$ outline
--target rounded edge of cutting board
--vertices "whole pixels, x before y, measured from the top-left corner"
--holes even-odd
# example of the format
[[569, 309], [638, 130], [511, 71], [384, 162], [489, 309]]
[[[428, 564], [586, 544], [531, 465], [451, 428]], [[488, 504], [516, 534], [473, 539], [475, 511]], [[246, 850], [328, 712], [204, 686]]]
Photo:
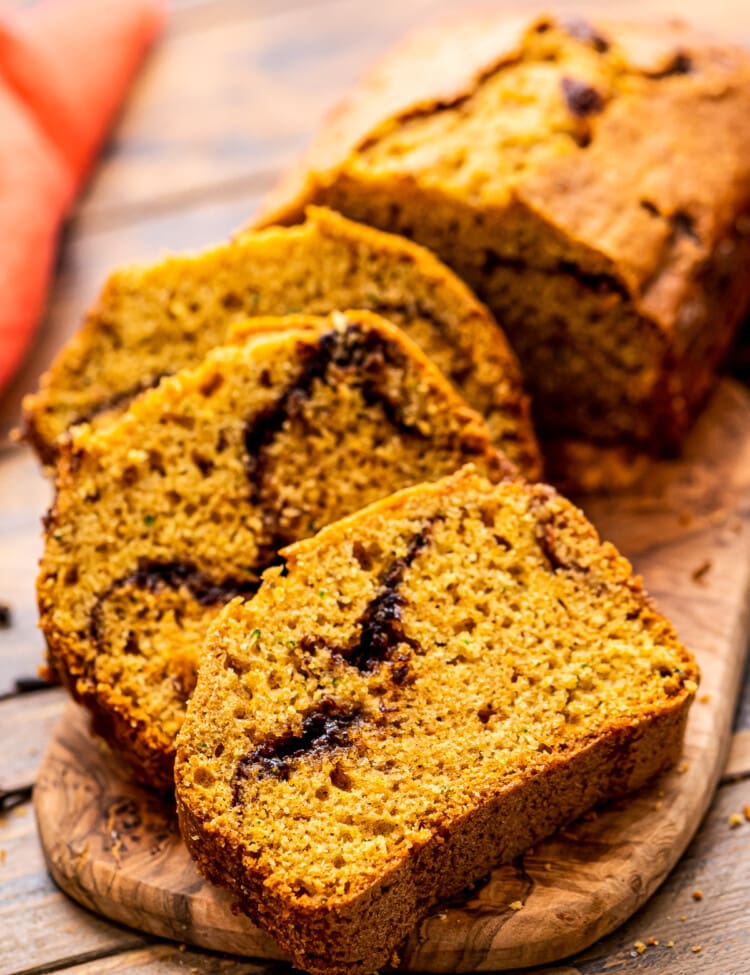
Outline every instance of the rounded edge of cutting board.
[[[425, 972], [493, 971], [549, 963], [583, 949], [625, 921], [659, 886], [684, 850], [710, 803], [726, 752], [750, 624], [746, 603], [750, 585], [750, 398], [737, 384], [723, 382], [692, 436], [681, 461], [658, 464], [636, 494], [588, 500], [585, 508], [603, 535], [612, 539], [634, 562], [661, 610], [673, 619], [684, 642], [694, 651], [702, 670], [702, 684], [688, 722], [683, 761], [638, 794], [587, 814], [508, 865], [495, 869], [465, 897], [433, 909], [399, 949], [400, 969]], [[268, 959], [286, 958], [273, 940], [233, 907], [232, 896], [201, 879], [179, 836], [173, 805], [134, 784], [115, 755], [90, 735], [84, 713], [71, 703], [55, 732], [39, 774], [34, 799], [41, 840], [52, 875], [61, 888], [81, 904], [116, 921], [159, 935], [217, 950]]]

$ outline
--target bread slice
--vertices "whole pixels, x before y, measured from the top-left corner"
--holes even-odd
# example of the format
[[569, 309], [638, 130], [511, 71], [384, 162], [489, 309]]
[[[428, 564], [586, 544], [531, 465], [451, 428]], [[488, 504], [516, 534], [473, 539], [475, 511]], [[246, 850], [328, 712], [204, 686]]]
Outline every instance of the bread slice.
[[366, 311], [322, 318], [303, 317], [255, 323], [255, 337], [243, 344], [216, 348], [195, 370], [185, 370], [133, 401], [129, 412], [99, 432], [82, 426], [61, 450], [54, 505], [47, 518], [38, 589], [41, 626], [46, 636], [51, 664], [76, 698], [91, 709], [102, 734], [125, 753], [141, 780], [159, 788], [171, 786], [175, 737], [193, 686], [206, 627], [233, 595], [255, 591], [262, 570], [276, 559], [278, 548], [403, 486], [438, 477], [473, 459], [495, 480], [513, 469], [495, 447], [481, 418], [467, 407], [436, 368], [398, 329]]
[[750, 57], [746, 51], [677, 22], [623, 25], [558, 16], [516, 17], [496, 10], [425, 29], [382, 62], [329, 119], [308, 156], [270, 198], [257, 225], [294, 222], [311, 201], [330, 206], [355, 219], [413, 238], [434, 250], [470, 284], [502, 323], [522, 364], [551, 472], [575, 474], [588, 443], [614, 462], [633, 453], [670, 451], [678, 447], [713, 383], [717, 367], [750, 304]]
[[370, 309], [402, 327], [449, 378], [469, 404], [482, 413], [496, 442], [527, 477], [534, 479], [541, 472], [541, 462], [517, 363], [499, 326], [486, 309], [454, 274], [424, 249], [398, 237], [372, 230], [324, 209], [311, 209], [301, 227], [247, 234], [205, 253], [171, 258], [149, 267], [124, 269], [113, 273], [80, 331], [61, 352], [41, 381], [39, 391], [24, 401], [26, 435], [46, 463], [54, 460], [56, 438], [73, 425], [88, 420], [99, 426], [125, 410], [132, 396], [181, 368], [196, 365], [208, 350], [226, 341], [231, 324], [256, 316], [298, 313], [326, 314], [337, 309]]
[[373, 972], [436, 901], [452, 895], [601, 800], [634, 790], [677, 759], [698, 676], [696, 664], [611, 544], [602, 543], [581, 512], [548, 487], [513, 481], [494, 485], [470, 467], [435, 483], [412, 487], [367, 508], [284, 550], [282, 566], [269, 569], [255, 598], [229, 603], [210, 631], [198, 681], [178, 742], [176, 792], [183, 835], [201, 870], [214, 882], [230, 889], [250, 916], [274, 936], [299, 967], [321, 975]]

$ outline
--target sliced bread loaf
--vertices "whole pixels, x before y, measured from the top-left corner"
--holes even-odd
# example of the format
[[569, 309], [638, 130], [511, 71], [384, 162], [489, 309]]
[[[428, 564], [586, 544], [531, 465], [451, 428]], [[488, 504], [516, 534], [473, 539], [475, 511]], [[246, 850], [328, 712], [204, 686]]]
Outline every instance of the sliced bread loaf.
[[597, 453], [581, 446], [593, 444], [614, 461], [633, 451], [666, 452], [678, 446], [713, 383], [717, 366], [750, 304], [750, 59], [746, 51], [677, 22], [624, 25], [562, 17], [509, 18], [500, 11], [462, 17], [442, 27], [429, 27], [386, 59], [330, 118], [309, 155], [269, 201], [260, 225], [299, 220], [304, 206], [315, 201], [383, 229], [404, 234], [433, 249], [473, 287], [502, 323], [521, 361], [550, 468], [577, 476], [581, 458], [588, 464]]
[[366, 309], [377, 312], [403, 328], [449, 378], [469, 404], [484, 415], [493, 438], [526, 476], [533, 479], [541, 472], [541, 462], [516, 361], [497, 322], [461, 281], [429, 252], [404, 239], [351, 222], [330, 211], [312, 208], [302, 226], [247, 234], [201, 255], [172, 257], [151, 267], [124, 269], [113, 274], [80, 331], [70, 341], [41, 380], [39, 392], [25, 400], [24, 409], [27, 436], [46, 463], [54, 460], [56, 438], [73, 425], [87, 420], [98, 426], [124, 410], [134, 395], [181, 368], [197, 364], [209, 349], [225, 342], [231, 325], [253, 316], [299, 313], [325, 314], [338, 309]]
[[299, 967], [323, 975], [376, 971], [427, 910], [601, 800], [633, 790], [676, 760], [698, 675], [695, 663], [611, 544], [602, 544], [582, 513], [546, 486], [509, 481], [494, 485], [469, 467], [436, 483], [406, 489], [284, 550], [284, 566], [269, 569], [255, 598], [230, 603], [209, 632], [206, 654], [180, 736], [175, 777], [181, 826], [187, 845], [207, 878], [230, 889], [253, 919], [270, 931]]
[[466, 406], [430, 360], [396, 328], [366, 311], [320, 319], [301, 317], [264, 323], [269, 331], [241, 344], [214, 349], [197, 369], [183, 371], [132, 402], [129, 412], [98, 432], [83, 425], [62, 448], [38, 584], [40, 615], [52, 666], [75, 696], [92, 710], [103, 736], [123, 750], [143, 781], [162, 788], [171, 785], [174, 741], [193, 687], [205, 629], [224, 603], [235, 594], [255, 591], [260, 574], [282, 546], [401, 487], [440, 476], [473, 459], [494, 479], [512, 472], [511, 466], [493, 445], [482, 419]]

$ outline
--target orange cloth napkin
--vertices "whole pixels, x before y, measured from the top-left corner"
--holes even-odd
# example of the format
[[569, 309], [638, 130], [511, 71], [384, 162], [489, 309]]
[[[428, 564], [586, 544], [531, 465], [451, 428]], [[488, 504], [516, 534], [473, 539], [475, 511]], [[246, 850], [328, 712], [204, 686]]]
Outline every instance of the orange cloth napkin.
[[85, 178], [110, 123], [147, 48], [164, 22], [164, 0], [47, 0], [18, 13], [0, 18], [0, 390], [10, 378], [30, 343], [44, 306], [60, 226]]

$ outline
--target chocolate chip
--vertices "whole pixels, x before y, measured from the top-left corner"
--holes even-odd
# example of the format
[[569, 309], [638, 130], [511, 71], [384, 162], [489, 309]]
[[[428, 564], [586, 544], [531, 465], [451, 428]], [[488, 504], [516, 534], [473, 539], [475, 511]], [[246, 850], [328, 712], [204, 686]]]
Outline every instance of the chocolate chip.
[[11, 612], [10, 608], [7, 604], [0, 603], [0, 629], [7, 629], [12, 625]]
[[676, 210], [672, 216], [672, 223], [675, 237], [685, 237], [691, 240], [695, 243], [699, 244], [702, 243], [695, 227], [695, 222], [692, 216], [684, 210]]
[[487, 724], [492, 715], [495, 713], [494, 704], [491, 702], [478, 709], [477, 716], [482, 724]]
[[562, 21], [561, 26], [566, 33], [571, 37], [582, 42], [590, 44], [600, 53], [604, 53], [609, 50], [610, 44], [606, 37], [597, 30], [588, 22], [580, 18], [570, 18]]
[[604, 100], [601, 94], [592, 86], [585, 82], [568, 77], [563, 77], [560, 82], [566, 103], [571, 113], [577, 117], [584, 118], [601, 112], [604, 106]]
[[676, 75], [684, 75], [693, 72], [693, 62], [689, 55], [681, 51], [677, 51], [674, 56], [668, 67], [659, 73], [658, 77], [666, 77]]
[[[379, 590], [359, 619], [360, 634], [358, 640], [352, 647], [333, 651], [345, 659], [347, 663], [363, 672], [371, 672], [387, 659], [390, 652], [403, 643], [415, 649], [414, 641], [405, 635], [401, 619], [404, 598], [399, 589], [406, 571], [429, 543], [432, 530], [432, 522], [428, 522], [411, 540], [403, 557], [394, 561], [384, 573]], [[405, 683], [408, 666], [405, 660], [400, 660], [392, 668], [392, 677], [395, 683]]]

